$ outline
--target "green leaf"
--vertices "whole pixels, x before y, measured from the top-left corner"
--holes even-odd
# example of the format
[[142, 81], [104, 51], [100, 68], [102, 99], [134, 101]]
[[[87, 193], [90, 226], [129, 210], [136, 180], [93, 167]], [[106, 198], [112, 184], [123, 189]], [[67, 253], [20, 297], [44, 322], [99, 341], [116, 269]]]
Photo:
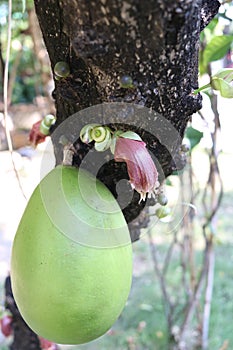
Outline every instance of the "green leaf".
[[215, 77], [224, 79], [227, 82], [232, 82], [233, 80], [233, 68], [222, 68], [224, 69], [220, 69], [216, 74], [215, 73], [213, 78]]
[[212, 32], [214, 31], [219, 21], [217, 17], [213, 18], [215, 19], [212, 19], [205, 29], [206, 32], [207, 28], [209, 30]]
[[168, 178], [166, 178], [165, 184], [168, 186], [173, 186], [172, 181]]
[[212, 88], [215, 90], [219, 90], [222, 97], [227, 98], [233, 98], [233, 86], [229, 83], [221, 78], [216, 78], [215, 76], [212, 80], [211, 85], [212, 83]]
[[219, 36], [215, 36], [206, 46], [203, 52], [203, 62], [205, 66], [207, 66], [209, 62], [215, 61], [220, 59], [224, 57], [229, 49], [233, 40], [233, 35], [223, 35]]
[[203, 56], [203, 52], [200, 52], [199, 59], [199, 69], [200, 75], [202, 75], [206, 73], [207, 73], [207, 65], [204, 64]]
[[81, 129], [80, 134], [80, 138], [82, 142], [87, 143], [91, 143], [89, 142], [93, 141], [93, 138], [91, 136], [91, 132], [95, 126], [96, 127], [100, 126], [101, 125], [97, 124], [88, 124], [86, 125]]
[[96, 141], [94, 146], [96, 150], [96, 151], [100, 151], [102, 152], [106, 150], [110, 147], [112, 140], [111, 136], [110, 129], [106, 127], [101, 127], [103, 128], [105, 132], [104, 139], [100, 142], [98, 142]]
[[185, 137], [189, 139], [191, 147], [191, 151], [196, 145], [198, 145], [200, 141], [203, 136], [203, 132], [198, 131], [200, 130], [195, 129], [191, 126], [186, 129]]
[[95, 145], [94, 146], [96, 151], [102, 152], [106, 150], [110, 147], [111, 143], [111, 136], [110, 138], [106, 138], [104, 141], [97, 143], [99, 142], [95, 142]]
[[121, 137], [130, 139], [140, 141], [142, 141], [141, 137], [136, 133], [132, 131], [127, 131], [123, 133], [119, 136]]
[[211, 81], [211, 85], [214, 90], [219, 90], [222, 97], [229, 98], [233, 98], [233, 69], [231, 68], [225, 68], [220, 70], [212, 77]]

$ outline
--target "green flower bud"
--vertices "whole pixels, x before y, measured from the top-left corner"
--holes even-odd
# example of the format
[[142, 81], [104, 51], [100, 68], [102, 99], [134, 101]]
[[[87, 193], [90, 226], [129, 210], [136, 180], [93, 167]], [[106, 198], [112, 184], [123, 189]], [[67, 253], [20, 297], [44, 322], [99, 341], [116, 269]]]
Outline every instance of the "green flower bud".
[[65, 77], [69, 76], [70, 72], [70, 68], [68, 64], [67, 63], [63, 61], [60, 61], [56, 63], [54, 69], [55, 77], [56, 79], [56, 76], [63, 78], [67, 78]]
[[40, 132], [44, 135], [46, 136], [50, 134], [50, 127], [55, 123], [56, 119], [54, 115], [50, 114], [49, 114], [45, 116], [41, 122], [40, 127]]
[[166, 206], [168, 202], [168, 198], [167, 197], [164, 193], [160, 193], [158, 196], [158, 203], [163, 206]]
[[156, 216], [160, 219], [162, 219], [166, 217], [171, 214], [171, 209], [167, 207], [161, 207], [157, 209], [155, 213]]
[[134, 86], [132, 77], [127, 75], [123, 75], [125, 76], [121, 76], [120, 79], [120, 84], [122, 88], [133, 88]]

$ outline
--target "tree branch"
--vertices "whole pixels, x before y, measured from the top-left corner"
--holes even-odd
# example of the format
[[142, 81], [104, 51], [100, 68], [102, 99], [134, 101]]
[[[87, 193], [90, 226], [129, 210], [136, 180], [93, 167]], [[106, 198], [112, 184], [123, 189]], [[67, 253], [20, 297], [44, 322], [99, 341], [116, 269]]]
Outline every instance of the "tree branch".
[[165, 275], [162, 273], [164, 272], [159, 269], [159, 265], [158, 263], [156, 247], [153, 241], [152, 236], [150, 231], [148, 231], [149, 242], [150, 246], [151, 254], [155, 272], [158, 278], [162, 293], [163, 297], [165, 313], [167, 324], [169, 331], [170, 332], [171, 332], [172, 322], [172, 314], [171, 309], [172, 311], [172, 306], [169, 295], [168, 296], [167, 288], [165, 280]]

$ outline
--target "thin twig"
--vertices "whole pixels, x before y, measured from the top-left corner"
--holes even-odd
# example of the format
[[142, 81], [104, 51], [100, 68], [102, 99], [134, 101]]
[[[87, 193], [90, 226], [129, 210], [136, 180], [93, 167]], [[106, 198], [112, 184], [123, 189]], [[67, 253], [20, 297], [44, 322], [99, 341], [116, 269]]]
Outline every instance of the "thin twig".
[[180, 343], [183, 343], [185, 338], [186, 332], [192, 319], [195, 309], [196, 306], [201, 296], [201, 293], [205, 279], [205, 278], [207, 271], [208, 259], [209, 245], [207, 241], [206, 243], [206, 247], [204, 253], [202, 268], [198, 281], [197, 285], [192, 298], [186, 310], [185, 317], [181, 327], [180, 336], [180, 340], [179, 338]]
[[208, 348], [209, 327], [209, 323], [211, 308], [212, 295], [214, 282], [214, 275], [215, 257], [214, 250], [213, 241], [212, 239], [209, 248], [208, 267], [207, 278], [207, 282], [205, 296], [205, 303], [203, 313], [202, 334], [202, 346], [203, 350]]
[[164, 276], [159, 267], [158, 262], [157, 253], [155, 245], [153, 241], [151, 233], [149, 229], [148, 233], [150, 249], [155, 271], [159, 281], [160, 286], [163, 296], [163, 300], [164, 302], [166, 319], [168, 326], [169, 331], [171, 331], [171, 311], [172, 307], [171, 302], [169, 296], [167, 292], [166, 284]]
[[10, 129], [8, 125], [8, 106], [9, 102], [8, 97], [8, 85], [9, 65], [10, 55], [11, 41], [12, 23], [11, 19], [12, 15], [12, 0], [8, 0], [8, 21], [7, 40], [7, 44], [6, 55], [4, 71], [3, 95], [4, 105], [4, 119], [6, 138], [8, 146], [8, 147], [11, 157], [12, 164], [16, 178], [18, 182], [19, 187], [24, 198], [27, 200], [26, 196], [22, 187], [18, 172], [16, 168], [15, 163], [13, 157], [13, 146], [10, 131]]
[[165, 275], [167, 272], [170, 262], [172, 255], [173, 250], [175, 245], [177, 242], [177, 232], [174, 232], [174, 236], [172, 241], [169, 246], [165, 257], [162, 270], [162, 274]]
[[[203, 225], [203, 235], [207, 236], [206, 230], [212, 223], [211, 228], [209, 238], [208, 237], [210, 248], [209, 252], [208, 267], [206, 284], [205, 297], [204, 308], [203, 312], [202, 331], [202, 349], [208, 349], [209, 327], [209, 321], [210, 317], [212, 296], [214, 281], [214, 272], [215, 258], [213, 242], [214, 231], [213, 225], [215, 224], [214, 220], [216, 217], [216, 213], [221, 203], [223, 195], [223, 183], [220, 174], [218, 163], [218, 157], [219, 153], [217, 149], [217, 138], [221, 127], [217, 105], [217, 95], [213, 92], [210, 99], [211, 101], [211, 106], [214, 113], [215, 125], [214, 131], [211, 135], [213, 145], [212, 148], [211, 153], [209, 156], [210, 169], [209, 176], [206, 188], [209, 186], [211, 191], [210, 202], [210, 214], [206, 211], [205, 215], [206, 219], [205, 223]], [[207, 192], [204, 192], [203, 201], [204, 207], [207, 211]], [[220, 185], [220, 190], [217, 196], [216, 186], [217, 180]]]
[[[2, 86], [3, 88], [4, 74], [5, 64], [2, 54], [2, 44], [0, 41], [0, 77]], [[0, 33], [1, 35], [1, 31]]]
[[13, 65], [11, 69], [11, 73], [8, 82], [8, 89], [7, 96], [8, 104], [9, 106], [11, 99], [12, 101], [12, 96], [13, 90], [15, 83], [17, 75], [17, 73], [20, 62], [22, 56], [23, 50], [22, 46], [23, 46], [23, 42], [21, 45], [22, 45], [15, 58]]
[[12, 0], [8, 0], [8, 17], [7, 44], [6, 55], [4, 71], [4, 79], [3, 90], [4, 110], [4, 116], [5, 130], [8, 147], [9, 151], [12, 152], [13, 150], [12, 142], [10, 132], [10, 130], [8, 126], [8, 85], [9, 65], [10, 54], [11, 40], [11, 26], [12, 6]]

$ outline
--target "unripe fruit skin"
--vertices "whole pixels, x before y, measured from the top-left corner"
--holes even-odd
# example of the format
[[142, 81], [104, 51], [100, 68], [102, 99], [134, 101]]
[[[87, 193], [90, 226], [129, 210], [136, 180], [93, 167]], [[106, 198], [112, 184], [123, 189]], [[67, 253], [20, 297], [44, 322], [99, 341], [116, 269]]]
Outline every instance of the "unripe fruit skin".
[[[56, 343], [67, 344], [79, 344], [88, 342], [102, 335], [109, 329], [119, 316], [127, 300], [131, 285], [132, 271], [132, 248], [130, 243], [118, 247], [100, 248], [82, 245], [64, 235], [53, 222], [48, 214], [41, 196], [41, 187], [37, 186], [30, 200], [22, 218], [13, 243], [11, 266], [12, 289], [18, 307], [24, 319], [33, 330], [41, 336]], [[77, 181], [77, 169], [69, 167], [57, 167], [42, 180], [42, 185], [58, 179], [57, 174], [62, 171], [62, 183], [68, 186], [62, 189], [69, 192], [73, 190], [70, 186], [73, 180]], [[102, 213], [97, 210], [95, 215], [91, 214], [90, 218], [93, 226], [87, 234], [95, 234], [94, 226], [96, 220], [100, 225], [102, 218]], [[72, 199], [70, 203], [73, 211], [82, 209], [83, 197], [79, 195]], [[97, 183], [98, 191], [104, 194], [105, 200], [109, 200], [110, 207], [113, 197], [103, 184]], [[113, 226], [120, 221], [124, 224], [123, 214], [119, 211], [108, 219], [113, 222]], [[87, 173], [80, 170], [79, 173], [87, 187], [90, 181]], [[56, 197], [51, 199], [51, 204], [59, 212], [59, 201]], [[125, 234], [129, 236], [127, 224], [120, 229], [125, 230]], [[101, 223], [105, 228], [106, 220]], [[93, 203], [96, 199], [94, 193]]]

